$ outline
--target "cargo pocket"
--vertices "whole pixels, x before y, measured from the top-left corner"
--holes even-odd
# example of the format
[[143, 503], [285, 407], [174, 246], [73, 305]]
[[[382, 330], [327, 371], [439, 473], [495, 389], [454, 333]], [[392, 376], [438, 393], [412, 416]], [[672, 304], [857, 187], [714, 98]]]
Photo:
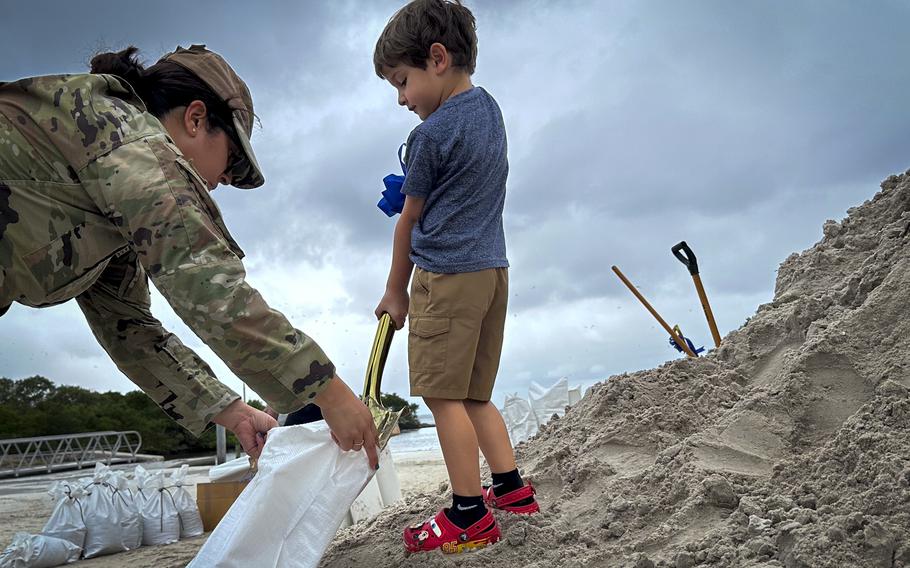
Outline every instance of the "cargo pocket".
[[409, 320], [408, 355], [410, 372], [435, 373], [442, 372], [445, 368], [451, 318], [438, 316], [420, 316]]

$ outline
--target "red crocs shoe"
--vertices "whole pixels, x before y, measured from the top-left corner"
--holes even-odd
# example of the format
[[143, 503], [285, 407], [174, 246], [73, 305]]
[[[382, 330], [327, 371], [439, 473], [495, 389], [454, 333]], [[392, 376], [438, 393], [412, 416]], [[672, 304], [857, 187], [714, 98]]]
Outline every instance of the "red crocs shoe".
[[[492, 487], [483, 487], [483, 496], [486, 506], [517, 514], [531, 515], [540, 511], [539, 505], [534, 497], [536, 492], [532, 484], [529, 482], [520, 488], [497, 497], [494, 493]], [[531, 503], [519, 506], [513, 504], [528, 498], [532, 498]]]
[[501, 539], [501, 532], [491, 512], [487, 511], [486, 515], [466, 529], [462, 529], [453, 524], [446, 516], [444, 510], [440, 510], [436, 515], [421, 524], [405, 528], [403, 535], [405, 547], [410, 552], [430, 551], [440, 547], [444, 553], [459, 553], [482, 548]]

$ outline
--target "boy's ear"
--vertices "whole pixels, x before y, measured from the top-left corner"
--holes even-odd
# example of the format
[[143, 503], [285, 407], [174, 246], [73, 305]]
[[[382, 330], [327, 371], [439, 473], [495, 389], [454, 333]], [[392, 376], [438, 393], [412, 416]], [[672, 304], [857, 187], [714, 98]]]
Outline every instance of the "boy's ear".
[[443, 44], [436, 42], [430, 46], [429, 54], [435, 70], [438, 73], [445, 71], [451, 64], [450, 58], [446, 48]]

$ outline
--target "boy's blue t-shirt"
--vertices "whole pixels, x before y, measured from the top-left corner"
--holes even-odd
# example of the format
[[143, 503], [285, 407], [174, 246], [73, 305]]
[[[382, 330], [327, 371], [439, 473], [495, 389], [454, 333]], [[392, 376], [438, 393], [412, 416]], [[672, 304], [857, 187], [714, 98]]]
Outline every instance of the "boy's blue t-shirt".
[[436, 273], [461, 273], [508, 266], [502, 217], [508, 170], [506, 134], [502, 114], [495, 100], [482, 88], [474, 87], [448, 99], [431, 115], [413, 130], [408, 139], [406, 159], [407, 173], [401, 192], [407, 195], [426, 199], [423, 211], [411, 234], [411, 259], [419, 268]]

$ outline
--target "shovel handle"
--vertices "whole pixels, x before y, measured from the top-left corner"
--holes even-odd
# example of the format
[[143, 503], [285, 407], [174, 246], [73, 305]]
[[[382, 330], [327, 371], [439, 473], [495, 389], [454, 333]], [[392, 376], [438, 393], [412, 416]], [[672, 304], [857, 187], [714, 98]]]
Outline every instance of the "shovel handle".
[[698, 270], [697, 259], [694, 253], [684, 240], [673, 246], [671, 250], [675, 257], [687, 267], [692, 276], [698, 275], [699, 271]]

